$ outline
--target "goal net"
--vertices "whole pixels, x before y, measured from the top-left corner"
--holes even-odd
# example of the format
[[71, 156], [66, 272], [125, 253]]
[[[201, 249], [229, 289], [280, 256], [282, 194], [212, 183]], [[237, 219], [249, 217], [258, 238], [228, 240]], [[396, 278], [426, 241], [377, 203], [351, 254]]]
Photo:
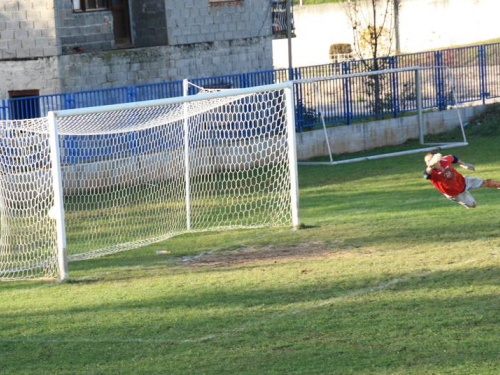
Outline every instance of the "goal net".
[[274, 85], [196, 95], [189, 97], [56, 112], [43, 119], [0, 122], [0, 280], [47, 278], [68, 278], [67, 261], [90, 258], [135, 248], [188, 232], [271, 226], [299, 226], [294, 114], [292, 82]]
[[[303, 137], [308, 140], [303, 149], [310, 152], [304, 155], [299, 154], [300, 164], [311, 165], [332, 165], [463, 146], [467, 145], [463, 122], [456, 104], [452, 75], [448, 67], [435, 66], [433, 67], [410, 67], [296, 80], [295, 84], [300, 86], [300, 100], [303, 112], [316, 118], [318, 125], [315, 132]], [[437, 107], [453, 110], [439, 112], [434, 121], [424, 120], [424, 111], [430, 112]], [[391, 146], [399, 146], [396, 151], [381, 153], [377, 150], [382, 146], [386, 149]], [[454, 130], [457, 135], [436, 137], [436, 134], [447, 133]], [[357, 152], [363, 152], [361, 157], [348, 157]]]

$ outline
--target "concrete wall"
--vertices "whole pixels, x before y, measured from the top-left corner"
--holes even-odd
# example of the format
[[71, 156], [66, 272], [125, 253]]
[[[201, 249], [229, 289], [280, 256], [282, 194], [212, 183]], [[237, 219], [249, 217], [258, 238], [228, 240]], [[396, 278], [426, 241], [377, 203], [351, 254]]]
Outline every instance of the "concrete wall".
[[72, 9], [72, 1], [65, 1], [56, 0], [56, 13], [58, 21], [57, 31], [59, 36], [62, 54], [74, 54], [74, 53], [99, 51], [114, 48], [115, 44], [114, 38], [112, 13], [109, 11], [104, 11], [80, 13], [74, 13]]
[[[404, 144], [408, 139], [419, 139], [419, 128], [417, 115], [393, 119], [383, 120], [328, 128], [327, 132], [333, 154], [338, 154], [368, 150], [379, 147]], [[304, 160], [316, 157], [329, 155], [323, 130], [316, 130], [297, 134], [297, 151], [299, 160]], [[423, 115], [425, 130], [425, 134], [436, 134], [454, 129], [459, 125], [458, 114], [456, 110], [443, 111], [427, 113]], [[484, 109], [483, 105], [460, 108], [462, 118], [464, 122]]]
[[[5, 59], [24, 59], [57, 55], [59, 52], [56, 34], [56, 20], [54, 12], [53, 0], [0, 0], [0, 60]], [[5, 71], [5, 67], [0, 66], [0, 71]], [[0, 81], [3, 76], [0, 72]]]
[[143, 0], [139, 2], [137, 1], [131, 1], [132, 17], [131, 23], [132, 25], [132, 36], [134, 45], [143, 47], [146, 46], [152, 46], [165, 45], [169, 44], [165, 3], [171, 1], [159, 0]]
[[208, 77], [244, 71], [248, 72], [271, 69], [271, 46], [267, 38], [251, 38], [251, 39], [203, 43], [190, 45], [155, 47], [126, 50], [113, 50], [62, 56], [23, 61], [0, 61], [0, 98], [8, 98], [8, 90], [40, 90], [40, 95], [98, 89], [176, 80], [185, 78]]
[[252, 37], [269, 36], [271, 32], [271, 19], [268, 0], [258, 0], [250, 1], [246, 0], [223, 2], [215, 2], [211, 0], [186, 0], [182, 1], [166, 1], [167, 26], [169, 38], [169, 44], [174, 45], [239, 39]]
[[59, 66], [57, 57], [44, 57], [46, 58], [30, 59], [22, 62], [16, 61], [0, 61], [0, 98], [8, 98], [8, 91], [13, 90], [40, 90], [40, 95], [48, 94], [60, 91]]
[[271, 46], [265, 38], [255, 38], [251, 39], [227, 41], [208, 43], [201, 43], [183, 46], [164, 46], [126, 50], [112, 50], [89, 54], [60, 56], [60, 65], [61, 91], [67, 92], [98, 89], [176, 80], [191, 77], [202, 77], [222, 75], [238, 71], [254, 71], [270, 69], [271, 57]]
[[268, 0], [217, 2], [210, 0], [130, 0], [131, 10], [132, 40], [135, 47], [148, 46], [139, 48], [115, 49], [112, 12], [108, 11], [73, 13], [71, 0], [0, 0], [0, 99], [8, 99], [10, 90], [39, 90], [41, 95], [126, 86], [192, 78], [206, 77], [272, 69], [271, 17], [267, 8]]
[[[113, 28], [113, 15], [111, 11], [86, 12], [82, 13], [74, 12], [70, 1], [62, 2], [58, 0], [58, 13], [60, 22], [58, 30], [61, 42], [63, 54], [72, 54], [84, 52], [93, 52], [115, 49], [115, 42]], [[168, 39], [166, 23], [165, 0], [144, 0], [138, 1], [130, 0], [130, 22], [132, 38], [132, 47], [144, 47], [164, 45], [168, 45]]]

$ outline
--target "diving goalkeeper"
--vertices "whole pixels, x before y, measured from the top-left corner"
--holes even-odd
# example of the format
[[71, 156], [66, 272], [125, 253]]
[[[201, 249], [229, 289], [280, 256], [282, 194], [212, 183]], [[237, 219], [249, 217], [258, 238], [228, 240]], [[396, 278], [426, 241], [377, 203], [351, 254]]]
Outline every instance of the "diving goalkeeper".
[[452, 164], [457, 164], [461, 167], [471, 171], [475, 171], [474, 165], [460, 161], [457, 156], [451, 155], [443, 156], [438, 153], [431, 152], [426, 154], [424, 159], [427, 167], [424, 173], [424, 178], [428, 179], [437, 189], [443, 193], [445, 197], [468, 208], [475, 208], [477, 204], [473, 196], [469, 191], [480, 187], [495, 188], [500, 189], [500, 182], [489, 179], [484, 179], [477, 177], [464, 176], [455, 170]]

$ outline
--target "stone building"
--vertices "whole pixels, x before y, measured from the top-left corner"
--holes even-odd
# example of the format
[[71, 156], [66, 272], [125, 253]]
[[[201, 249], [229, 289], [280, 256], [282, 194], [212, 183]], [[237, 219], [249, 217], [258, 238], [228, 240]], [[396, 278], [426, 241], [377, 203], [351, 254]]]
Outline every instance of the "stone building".
[[1, 0], [0, 8], [0, 99], [99, 89], [199, 77], [213, 76], [272, 69], [273, 4], [282, 0]]

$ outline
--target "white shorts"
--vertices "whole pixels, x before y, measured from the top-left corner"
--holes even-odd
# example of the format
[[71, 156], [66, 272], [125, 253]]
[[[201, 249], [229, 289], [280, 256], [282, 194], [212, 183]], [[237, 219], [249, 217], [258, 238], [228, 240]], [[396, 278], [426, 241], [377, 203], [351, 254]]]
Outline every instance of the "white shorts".
[[466, 185], [465, 190], [461, 193], [453, 197], [448, 195], [444, 194], [447, 198], [453, 201], [462, 205], [467, 208], [472, 208], [476, 206], [476, 202], [469, 190], [479, 189], [483, 184], [484, 180], [478, 177], [467, 177], [466, 175], [465, 179]]

